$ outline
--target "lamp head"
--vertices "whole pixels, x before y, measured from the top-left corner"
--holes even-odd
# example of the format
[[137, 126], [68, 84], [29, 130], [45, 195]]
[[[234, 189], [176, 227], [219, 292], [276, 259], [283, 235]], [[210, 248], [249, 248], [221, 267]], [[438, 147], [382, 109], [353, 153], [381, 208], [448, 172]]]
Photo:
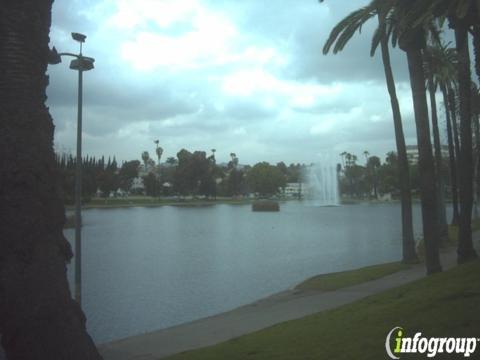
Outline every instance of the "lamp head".
[[61, 63], [61, 57], [58, 53], [55, 47], [51, 48], [48, 55], [48, 63], [53, 65]]
[[86, 35], [80, 34], [81, 33], [72, 32], [71, 35], [73, 39], [81, 43], [84, 43], [86, 38]]
[[94, 60], [93, 58], [85, 57], [80, 57], [82, 58], [75, 59], [71, 61], [70, 65], [70, 69], [74, 70], [83, 71], [88, 71], [93, 69], [94, 67]]

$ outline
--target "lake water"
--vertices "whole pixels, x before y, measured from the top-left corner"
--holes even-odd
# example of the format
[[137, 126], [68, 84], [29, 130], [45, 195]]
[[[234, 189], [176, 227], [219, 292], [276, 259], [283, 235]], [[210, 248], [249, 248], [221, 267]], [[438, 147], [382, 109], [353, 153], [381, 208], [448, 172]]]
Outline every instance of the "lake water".
[[[399, 260], [401, 256], [400, 204], [360, 204], [335, 207], [319, 207], [307, 206], [299, 202], [281, 203], [281, 211], [277, 213], [252, 212], [250, 205], [221, 205], [201, 207], [180, 207], [168, 206], [153, 208], [92, 209], [83, 211], [84, 226], [82, 231], [83, 279], [82, 304], [88, 320], [87, 327], [96, 342], [100, 343], [172, 326], [229, 310], [291, 287], [304, 279], [317, 274], [339, 271], [374, 264]], [[421, 234], [420, 208], [414, 205], [414, 221], [416, 236]], [[68, 229], [64, 233], [71, 242], [74, 237], [74, 230]], [[68, 276], [73, 283], [73, 262], [69, 267]]]

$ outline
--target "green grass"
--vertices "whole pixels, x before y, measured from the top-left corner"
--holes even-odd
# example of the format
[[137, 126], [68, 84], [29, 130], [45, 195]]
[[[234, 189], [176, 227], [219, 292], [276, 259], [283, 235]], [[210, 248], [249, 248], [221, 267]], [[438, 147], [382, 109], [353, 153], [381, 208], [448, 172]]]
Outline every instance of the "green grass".
[[[448, 237], [447, 242], [441, 245], [441, 247], [446, 248], [453, 246], [458, 246], [458, 232], [459, 230], [457, 225], [448, 225]], [[423, 238], [418, 240], [417, 241], [417, 253], [420, 259], [425, 259], [425, 247]], [[480, 218], [474, 218], [471, 223], [472, 233], [477, 232], [475, 231], [480, 231]]]
[[331, 291], [369, 281], [381, 278], [383, 277], [399, 271], [409, 269], [412, 265], [403, 264], [398, 262], [394, 262], [365, 267], [354, 270], [335, 273], [326, 274], [313, 277], [297, 285], [296, 289], [303, 290], [314, 290]]
[[[419, 330], [425, 337], [480, 337], [480, 262], [476, 261], [445, 272], [433, 275], [420, 280], [338, 308], [284, 323], [210, 347], [179, 354], [167, 359], [174, 360], [245, 360], [308, 360], [331, 359], [387, 359], [384, 346], [387, 333], [396, 325], [404, 328], [407, 336], [411, 336]], [[478, 358], [479, 349], [469, 358]], [[411, 359], [416, 357], [403, 355], [401, 359]], [[425, 355], [419, 358], [426, 359]]]
[[[459, 244], [458, 243], [458, 226], [453, 225], [449, 225], [448, 228], [448, 232], [449, 242], [453, 245]], [[480, 218], [474, 218], [476, 219], [472, 219], [471, 228], [472, 228], [472, 232], [479, 231], [480, 229]]]

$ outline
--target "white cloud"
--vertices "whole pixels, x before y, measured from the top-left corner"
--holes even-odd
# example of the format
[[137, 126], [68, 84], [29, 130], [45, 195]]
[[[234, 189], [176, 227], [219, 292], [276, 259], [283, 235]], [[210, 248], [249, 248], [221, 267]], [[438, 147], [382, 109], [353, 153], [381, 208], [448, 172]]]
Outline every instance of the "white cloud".
[[[352, 45], [350, 53], [327, 57], [321, 56], [321, 47], [332, 25], [351, 10], [361, 5], [362, 0], [321, 5], [316, 2], [277, 1], [267, 4], [259, 1], [169, 0], [89, 0], [72, 2], [54, 2], [52, 42], [61, 51], [76, 51], [78, 45], [70, 39], [71, 25], [88, 34], [85, 53], [96, 58], [96, 68], [85, 77], [85, 152], [96, 155], [115, 154], [124, 161], [137, 157], [142, 151], [153, 145], [152, 139], [160, 138], [168, 156], [172, 156], [183, 146], [191, 150], [216, 148], [219, 161], [227, 160], [230, 152], [236, 152], [244, 162], [268, 161], [303, 162], [313, 161], [316, 153], [330, 149], [340, 149], [353, 152], [365, 147], [374, 155], [394, 149], [390, 104], [383, 80], [383, 69], [368, 57], [368, 48], [362, 58], [358, 51], [370, 45], [369, 27]], [[60, 147], [75, 148], [74, 128], [76, 99], [75, 75], [60, 66], [50, 72], [49, 103], [57, 125], [56, 142]], [[412, 134], [412, 106], [409, 86], [399, 85], [398, 91], [407, 134]], [[393, 65], [405, 59], [392, 51]]]
[[198, 0], [137, 0], [133, 1], [125, 0], [120, 0], [116, 2], [116, 10], [107, 21], [108, 25], [131, 30], [135, 27], [145, 25], [146, 22], [153, 21], [161, 28], [165, 28], [185, 19], [192, 19], [202, 9]]

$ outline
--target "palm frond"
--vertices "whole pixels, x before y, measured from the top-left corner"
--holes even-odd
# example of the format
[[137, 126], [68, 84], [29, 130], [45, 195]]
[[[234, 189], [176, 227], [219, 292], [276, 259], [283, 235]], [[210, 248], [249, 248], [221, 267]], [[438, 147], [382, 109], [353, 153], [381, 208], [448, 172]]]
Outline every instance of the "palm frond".
[[384, 38], [385, 34], [385, 27], [384, 25], [380, 25], [375, 31], [373, 36], [372, 39], [370, 54], [370, 55], [372, 58], [375, 54], [377, 48], [383, 38]]
[[361, 31], [362, 25], [372, 17], [376, 15], [376, 7], [371, 4], [375, 1], [372, 1], [372, 3], [353, 12], [338, 23], [332, 30], [323, 48], [323, 54], [327, 54], [333, 45], [333, 52], [334, 54], [342, 50], [348, 42], [357, 31]]

